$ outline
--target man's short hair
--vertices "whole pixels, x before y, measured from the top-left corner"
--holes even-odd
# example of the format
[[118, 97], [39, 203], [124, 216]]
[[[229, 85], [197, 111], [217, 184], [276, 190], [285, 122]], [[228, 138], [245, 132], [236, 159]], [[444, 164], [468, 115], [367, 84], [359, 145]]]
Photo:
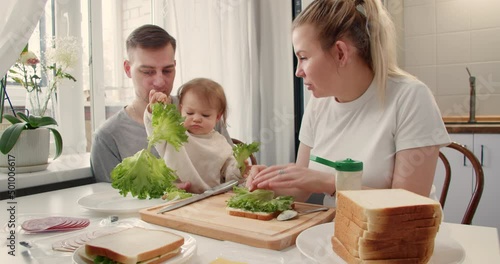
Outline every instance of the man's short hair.
[[172, 45], [174, 52], [176, 48], [176, 41], [167, 31], [160, 27], [155, 25], [149, 24], [145, 25], [141, 26], [131, 32], [126, 41], [126, 48], [127, 52], [131, 49], [137, 48], [137, 47], [145, 49], [157, 49], [162, 48], [168, 45], [168, 44]]

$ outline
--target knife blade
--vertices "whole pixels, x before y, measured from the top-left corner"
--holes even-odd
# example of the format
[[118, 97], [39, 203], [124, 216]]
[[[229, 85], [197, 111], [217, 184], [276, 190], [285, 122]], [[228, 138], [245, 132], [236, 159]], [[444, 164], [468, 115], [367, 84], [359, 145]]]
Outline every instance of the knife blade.
[[174, 204], [166, 206], [158, 211], [157, 214], [161, 214], [184, 206], [195, 202], [206, 198], [211, 196], [226, 192], [230, 190], [231, 190], [234, 185], [238, 184], [238, 180], [232, 180], [207, 190], [203, 193], [180, 201]]

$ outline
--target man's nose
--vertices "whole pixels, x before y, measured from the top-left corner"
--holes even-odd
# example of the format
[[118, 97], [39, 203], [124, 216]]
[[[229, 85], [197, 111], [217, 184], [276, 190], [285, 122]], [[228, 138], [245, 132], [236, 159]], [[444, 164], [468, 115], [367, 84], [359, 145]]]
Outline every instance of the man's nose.
[[156, 74], [152, 77], [154, 78], [153, 81], [153, 85], [157, 87], [160, 87], [164, 85], [165, 83], [165, 78], [161, 72]]

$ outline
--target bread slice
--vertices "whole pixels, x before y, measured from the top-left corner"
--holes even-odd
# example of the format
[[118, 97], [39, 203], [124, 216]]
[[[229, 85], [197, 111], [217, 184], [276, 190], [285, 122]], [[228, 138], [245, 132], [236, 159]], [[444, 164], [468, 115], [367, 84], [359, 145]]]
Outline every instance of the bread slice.
[[335, 237], [339, 240], [345, 245], [349, 245], [353, 248], [368, 247], [389, 247], [395, 245], [400, 245], [404, 243], [415, 243], [430, 242], [435, 239], [435, 234], [429, 231], [425, 232], [418, 232], [418, 230], [414, 236], [409, 235], [395, 236], [391, 238], [388, 238], [384, 236], [380, 236], [380, 238], [373, 238], [373, 236], [369, 238], [360, 237], [355, 234], [346, 232], [336, 232]]
[[384, 218], [396, 216], [416, 219], [423, 218], [435, 218], [442, 219], [442, 212], [440, 203], [434, 200], [408, 191], [403, 189], [375, 189], [371, 190], [339, 191], [337, 199], [337, 210], [349, 217], [356, 218], [365, 222], [381, 223], [379, 218]]
[[375, 233], [394, 233], [400, 229], [403, 233], [409, 229], [419, 228], [434, 227], [438, 228], [441, 222], [436, 218], [428, 218], [397, 222], [390, 224], [379, 224], [376, 222], [364, 222], [357, 219], [353, 219], [346, 216], [339, 212], [336, 212], [336, 219], [339, 224], [351, 225], [355, 225], [361, 229], [368, 232]]
[[350, 236], [357, 238], [361, 238], [375, 240], [380, 240], [401, 239], [411, 237], [412, 239], [423, 240], [430, 238], [434, 238], [439, 229], [438, 225], [427, 227], [418, 227], [403, 229], [398, 228], [390, 229], [378, 229], [374, 231], [369, 231], [360, 227], [353, 222], [348, 219], [337, 213], [335, 218], [334, 225], [335, 229], [334, 231], [334, 235], [337, 236], [343, 235]]
[[340, 238], [334, 237], [339, 240], [352, 256], [365, 260], [383, 259], [406, 258], [420, 258], [432, 254], [434, 247], [434, 239], [416, 242], [412, 241], [397, 243], [392, 243], [395, 241], [370, 240], [374, 243], [364, 243], [360, 242], [356, 245], [351, 245], [344, 243]]
[[397, 224], [403, 222], [418, 220], [423, 219], [436, 219], [439, 224], [442, 220], [442, 213], [431, 213], [433, 214], [425, 213], [401, 214], [397, 215], [377, 216], [371, 216], [367, 219], [362, 219], [358, 218], [357, 213], [353, 213], [345, 208], [341, 208], [337, 207], [336, 213], [341, 213], [350, 219], [357, 222], [370, 222], [379, 224], [392, 225]]
[[115, 233], [99, 237], [90, 241], [85, 244], [85, 254], [92, 256], [104, 256], [120, 263], [129, 264], [135, 264], [141, 261], [151, 261], [145, 263], [159, 263], [175, 256], [180, 252], [180, 248], [184, 243], [184, 239], [182, 236], [161, 230], [154, 230], [137, 227], [133, 227]]
[[332, 237], [331, 241], [332, 243], [332, 248], [334, 252], [349, 264], [420, 264], [427, 263], [430, 259], [431, 255], [418, 258], [397, 258], [387, 259], [389, 258], [366, 260], [368, 259], [362, 259], [358, 257], [353, 256], [336, 237]]
[[226, 211], [227, 211], [229, 215], [249, 218], [261, 220], [268, 221], [278, 216], [280, 212], [274, 212], [270, 213], [264, 212], [254, 212], [236, 208], [228, 207], [226, 207]]

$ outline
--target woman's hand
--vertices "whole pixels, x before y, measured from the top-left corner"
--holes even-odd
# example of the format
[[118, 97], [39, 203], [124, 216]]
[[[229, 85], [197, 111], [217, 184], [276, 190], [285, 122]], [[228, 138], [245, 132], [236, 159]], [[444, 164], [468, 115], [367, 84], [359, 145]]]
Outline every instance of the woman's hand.
[[287, 165], [278, 165], [260, 169], [257, 174], [253, 176], [250, 185], [254, 189], [291, 189], [289, 188], [298, 189], [311, 193], [333, 193], [335, 190], [335, 178], [333, 174], [316, 171], [291, 163]]
[[257, 185], [253, 184], [253, 181], [255, 177], [258, 173], [268, 167], [264, 165], [252, 165], [247, 175], [246, 180], [246, 187], [251, 191], [255, 190]]

